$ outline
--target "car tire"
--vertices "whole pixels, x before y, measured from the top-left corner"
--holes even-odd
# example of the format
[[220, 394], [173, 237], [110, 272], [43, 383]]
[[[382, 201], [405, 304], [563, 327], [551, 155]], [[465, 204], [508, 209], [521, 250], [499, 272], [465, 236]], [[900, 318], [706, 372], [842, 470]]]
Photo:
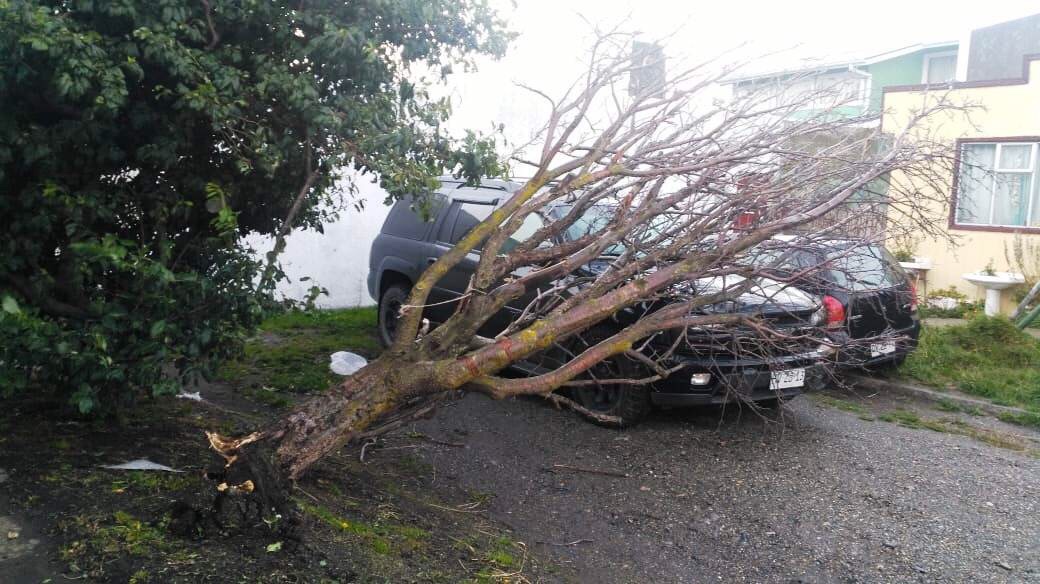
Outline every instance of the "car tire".
[[[613, 384], [598, 384], [594, 386], [575, 387], [571, 393], [575, 400], [586, 409], [596, 414], [608, 415], [619, 419], [619, 424], [607, 422], [587, 415], [588, 420], [601, 425], [628, 427], [639, 424], [652, 410], [649, 385]], [[583, 381], [615, 378], [636, 379], [647, 375], [641, 366], [631, 359], [622, 355], [617, 355], [594, 366], [576, 380]], [[574, 354], [611, 336], [612, 332], [605, 329], [596, 329], [579, 337], [578, 341], [572, 349]]]
[[380, 343], [385, 347], [391, 346], [393, 342], [401, 307], [406, 303], [411, 288], [401, 284], [395, 284], [388, 287], [381, 295], [378, 306], [378, 330]]

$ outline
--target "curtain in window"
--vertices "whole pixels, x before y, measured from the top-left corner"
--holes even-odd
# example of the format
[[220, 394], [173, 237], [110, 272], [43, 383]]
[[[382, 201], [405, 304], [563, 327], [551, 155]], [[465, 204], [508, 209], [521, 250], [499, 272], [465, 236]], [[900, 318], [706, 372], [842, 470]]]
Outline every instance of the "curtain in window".
[[990, 222], [993, 185], [994, 178], [992, 172], [995, 159], [996, 146], [992, 144], [968, 144], [963, 147], [958, 190], [957, 222], [965, 224], [986, 224]]
[[975, 143], [963, 145], [961, 160], [956, 218], [957, 222], [963, 224], [1006, 226], [1040, 226], [1040, 200], [1034, 202], [1040, 195], [1036, 186], [1034, 144], [998, 144]]

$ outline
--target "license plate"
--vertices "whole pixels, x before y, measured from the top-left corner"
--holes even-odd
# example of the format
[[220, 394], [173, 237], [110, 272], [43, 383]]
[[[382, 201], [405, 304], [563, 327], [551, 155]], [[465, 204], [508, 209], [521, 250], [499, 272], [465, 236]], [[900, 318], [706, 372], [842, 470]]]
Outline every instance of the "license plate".
[[896, 344], [895, 341], [887, 341], [889, 342], [875, 343], [870, 343], [870, 349], [871, 357], [875, 357], [895, 352], [896, 348]]
[[803, 368], [796, 369], [777, 371], [772, 372], [769, 387], [772, 390], [803, 386], [805, 382], [805, 376], [806, 370]]

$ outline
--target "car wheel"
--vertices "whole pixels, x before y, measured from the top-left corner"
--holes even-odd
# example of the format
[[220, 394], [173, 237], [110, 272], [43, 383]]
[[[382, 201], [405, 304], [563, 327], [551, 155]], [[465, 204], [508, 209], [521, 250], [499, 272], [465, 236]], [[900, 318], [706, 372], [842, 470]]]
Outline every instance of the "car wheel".
[[[619, 418], [621, 427], [633, 426], [643, 420], [652, 410], [649, 386], [617, 383], [598, 383], [594, 385], [585, 385], [574, 388], [572, 394], [578, 403], [593, 413], [607, 415]], [[637, 379], [645, 376], [645, 371], [635, 362], [622, 354], [596, 364], [581, 376], [576, 381], [592, 381], [614, 379]], [[593, 333], [584, 335], [572, 351], [575, 355], [582, 350], [610, 336], [608, 331], [593, 331]], [[610, 425], [595, 418], [589, 417], [592, 422]]]
[[384, 347], [388, 347], [392, 344], [397, 332], [400, 315], [400, 310], [407, 300], [410, 291], [409, 287], [399, 284], [394, 284], [386, 289], [380, 298], [378, 309], [378, 329], [380, 341]]

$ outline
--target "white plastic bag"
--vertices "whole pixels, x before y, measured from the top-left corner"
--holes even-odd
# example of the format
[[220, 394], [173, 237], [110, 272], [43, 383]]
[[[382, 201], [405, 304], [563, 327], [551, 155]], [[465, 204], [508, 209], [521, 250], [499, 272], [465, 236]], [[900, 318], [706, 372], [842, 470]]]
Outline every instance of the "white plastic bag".
[[161, 464], [155, 463], [146, 459], [136, 459], [128, 462], [116, 465], [102, 465], [102, 468], [117, 470], [149, 470], [171, 472], [185, 472]]
[[330, 357], [330, 368], [334, 373], [345, 376], [351, 375], [366, 365], [368, 361], [363, 357], [354, 353], [346, 351], [334, 352]]

